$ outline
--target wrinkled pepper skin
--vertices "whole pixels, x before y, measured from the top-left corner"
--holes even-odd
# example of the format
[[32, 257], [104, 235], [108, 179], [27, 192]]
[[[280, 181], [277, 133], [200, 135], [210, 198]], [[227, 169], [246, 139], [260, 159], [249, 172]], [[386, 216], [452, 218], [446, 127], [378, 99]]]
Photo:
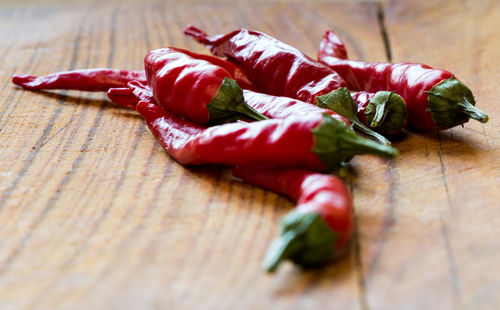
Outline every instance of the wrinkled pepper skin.
[[[383, 63], [355, 61], [347, 59], [347, 54], [341, 41], [333, 31], [327, 30], [320, 44], [318, 54], [318, 60], [336, 71], [347, 83], [352, 90], [362, 90], [372, 92], [386, 90], [393, 91], [401, 95], [406, 102], [408, 114], [408, 122], [410, 126], [421, 130], [446, 129], [466, 122], [470, 116], [483, 122], [487, 121], [487, 115], [476, 116], [458, 112], [446, 117], [446, 121], [439, 121], [439, 113], [443, 112], [443, 108], [439, 109], [434, 117], [429, 110], [429, 93], [436, 85], [453, 79], [453, 74], [446, 70], [433, 68], [427, 65], [415, 63]], [[460, 86], [454, 85], [449, 87], [450, 91], [466, 94], [467, 99], [474, 105], [474, 98], [466, 86], [460, 83]]]
[[161, 48], [150, 52], [145, 56], [144, 63], [147, 81], [156, 102], [174, 115], [184, 117], [198, 124], [204, 125], [210, 121], [220, 123], [234, 120], [236, 118], [247, 117], [258, 120], [266, 118], [259, 115], [244, 103], [241, 89], [230, 73], [226, 69], [205, 60], [191, 57], [192, 53], [181, 49], [173, 48]]
[[144, 62], [147, 80], [148, 84], [152, 90], [156, 102], [170, 112], [178, 116], [185, 117], [194, 122], [202, 125], [208, 123], [210, 116], [209, 112], [206, 106], [213, 100], [225, 78], [231, 78], [230, 73], [220, 67], [203, 60], [195, 59], [184, 53], [172, 48], [163, 48], [151, 51], [145, 57]]
[[97, 68], [95, 69], [88, 69], [68, 71], [58, 72], [39, 77], [27, 75], [14, 75], [12, 79], [13, 83], [24, 88], [32, 90], [64, 89], [69, 90], [94, 91], [106, 91], [110, 88], [114, 88], [125, 87], [130, 80], [137, 80], [141, 82], [146, 82], [146, 76], [144, 71], [123, 70], [104, 68]]
[[[331, 93], [342, 88], [347, 88], [348, 85], [340, 75], [329, 67], [309, 57], [298, 50], [272, 37], [260, 32], [244, 29], [237, 30], [225, 35], [218, 35], [211, 37], [201, 30], [193, 26], [189, 26], [184, 29], [184, 33], [207, 47], [216, 56], [224, 57], [238, 65], [254, 85], [257, 91], [272, 95], [289, 97], [316, 105], [320, 97]], [[382, 118], [373, 123], [367, 122], [365, 114], [357, 117], [365, 122], [354, 122], [353, 118], [348, 118], [360, 130], [375, 137], [383, 143], [391, 143], [383, 137], [373, 133], [373, 129], [384, 133], [392, 134], [400, 130], [405, 119], [401, 119], [406, 112], [401, 115], [389, 113], [388, 111], [394, 109], [393, 105], [398, 98], [387, 98], [392, 102], [381, 109], [387, 109]], [[369, 104], [369, 100], [364, 101], [359, 99], [368, 97], [372, 98], [376, 95], [362, 91], [361, 94], [353, 94], [354, 101], [360, 110], [359, 114], [364, 113], [364, 109]], [[389, 133], [386, 126], [382, 124], [386, 115], [390, 115], [385, 122], [393, 124]], [[407, 110], [401, 97], [397, 108]], [[339, 105], [331, 105], [327, 108], [340, 111]], [[344, 100], [339, 104], [345, 107], [351, 104]]]
[[346, 82], [335, 72], [326, 66], [312, 59], [296, 49], [278, 40], [260, 32], [243, 29], [234, 31], [228, 34], [208, 37], [206, 33], [192, 26], [188, 26], [183, 32], [208, 47], [213, 54], [220, 57], [224, 57], [240, 66], [250, 80], [255, 86], [258, 91], [272, 95], [289, 97], [316, 104], [316, 97], [337, 89], [341, 87], [347, 87]]
[[[297, 249], [291, 253], [285, 248], [285, 255], [278, 258], [274, 257], [273, 251], [276, 244], [270, 245], [270, 262], [265, 262], [264, 267], [269, 271], [273, 271], [281, 260], [288, 258], [300, 265], [310, 267], [327, 263], [343, 254], [353, 232], [353, 204], [350, 192], [342, 180], [338, 176], [321, 174], [302, 169], [291, 169], [271, 167], [239, 166], [233, 169], [233, 175], [249, 183], [275, 192], [286, 196], [296, 202], [296, 206], [292, 216], [296, 222], [292, 224], [282, 222], [281, 233], [281, 238], [286, 238], [286, 234], [294, 233], [297, 240], [287, 239]], [[318, 214], [326, 225], [326, 231], [321, 234], [330, 234], [335, 237], [319, 243], [320, 249], [314, 247], [314, 244], [308, 244], [309, 238], [302, 238], [303, 231], [295, 231], [303, 219], [303, 216], [308, 214]], [[318, 251], [317, 255], [312, 255], [314, 251]], [[299, 228], [304, 231], [304, 226]], [[313, 239], [314, 243], [319, 241]]]

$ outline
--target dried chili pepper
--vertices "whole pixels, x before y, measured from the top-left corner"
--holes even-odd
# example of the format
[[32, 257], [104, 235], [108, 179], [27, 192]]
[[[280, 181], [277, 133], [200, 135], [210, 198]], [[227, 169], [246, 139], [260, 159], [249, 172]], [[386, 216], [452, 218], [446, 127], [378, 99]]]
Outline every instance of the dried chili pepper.
[[353, 221], [352, 199], [349, 191], [341, 179], [333, 175], [327, 175], [301, 169], [288, 169], [268, 167], [238, 166], [233, 171], [233, 175], [253, 184], [276, 192], [285, 195], [297, 203], [296, 208], [285, 216], [280, 222], [280, 237], [273, 242], [267, 252], [262, 265], [266, 270], [271, 272], [275, 270], [281, 261], [288, 259], [299, 265], [306, 267], [318, 266], [330, 262], [344, 253], [352, 233]]
[[228, 71], [207, 61], [194, 58], [182, 50], [171, 48], [163, 48], [151, 51], [147, 54], [144, 60], [147, 82], [151, 89], [156, 102], [173, 114], [187, 118], [198, 124], [221, 123], [238, 118], [248, 118], [258, 120], [266, 118], [245, 104], [241, 89]]
[[333, 31], [327, 30], [319, 46], [318, 59], [339, 73], [347, 82], [352, 90], [376, 91], [383, 90], [395, 91], [403, 97], [407, 104], [409, 125], [418, 129], [426, 130], [433, 129], [444, 129], [463, 124], [472, 118], [484, 123], [488, 121], [488, 116], [474, 106], [475, 102], [473, 95], [469, 88], [457, 79], [448, 70], [436, 69], [426, 65], [414, 63], [372, 63], [345, 59], [347, 55], [339, 38]]
[[205, 127], [192, 123], [187, 120], [173, 115], [151, 100], [146, 99], [139, 102], [135, 109], [142, 115], [154, 136], [171, 156], [182, 164], [191, 165], [211, 163], [232, 165], [241, 164], [266, 164], [291, 167], [302, 167], [315, 170], [324, 170], [337, 168], [341, 163], [350, 159], [354, 154], [369, 153], [387, 157], [393, 157], [398, 153], [395, 149], [355, 135], [346, 123], [336, 120], [328, 115], [312, 114], [306, 117], [298, 118], [291, 117], [283, 120], [267, 120], [249, 123], [244, 122], [232, 123], [209, 127]]
[[123, 70], [104, 68], [98, 68], [96, 69], [88, 69], [58, 72], [52, 73], [44, 76], [14, 75], [12, 79], [13, 83], [24, 88], [33, 90], [62, 89], [88, 91], [106, 91], [110, 88], [122, 87], [126, 86], [129, 81], [133, 80], [137, 80], [142, 82], [146, 82], [146, 76], [144, 71]]
[[[183, 32], [208, 47], [215, 56], [224, 56], [241, 67], [249, 79], [255, 86], [258, 91], [273, 95], [290, 97], [314, 104], [317, 104], [320, 97], [343, 87], [347, 87], [347, 83], [332, 69], [312, 59], [296, 49], [263, 33], [244, 29], [234, 31], [226, 35], [221, 35], [210, 37], [203, 31], [193, 26], [188, 26]], [[376, 122], [367, 125], [377, 125], [384, 132], [393, 131], [392, 127], [397, 123], [404, 124], [403, 115], [399, 111], [405, 109], [404, 101], [396, 95], [371, 97], [370, 104], [377, 110], [387, 110], [377, 113]], [[352, 110], [352, 99], [331, 103], [328, 108], [340, 106], [342, 110]], [[363, 126], [357, 128], [370, 135], [371, 130]], [[397, 113], [386, 112], [397, 105]], [[357, 126], [361, 123], [355, 119], [348, 119]], [[392, 125], [385, 129], [385, 119]], [[382, 98], [384, 102], [375, 102]], [[366, 103], [361, 101], [360, 106]], [[334, 96], [337, 100], [339, 96]]]

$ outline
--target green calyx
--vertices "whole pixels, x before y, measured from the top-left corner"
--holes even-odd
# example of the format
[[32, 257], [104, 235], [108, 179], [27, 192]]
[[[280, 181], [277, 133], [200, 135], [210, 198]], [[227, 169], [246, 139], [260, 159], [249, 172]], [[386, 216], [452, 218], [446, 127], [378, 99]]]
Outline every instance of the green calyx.
[[390, 145], [390, 141], [380, 134], [369, 128], [360, 121], [357, 116], [357, 104], [352, 98], [349, 92], [345, 87], [341, 87], [341, 88], [324, 95], [317, 97], [317, 105], [320, 107], [329, 109], [335, 112], [344, 117], [352, 123], [354, 127], [365, 134], [374, 138], [383, 144]]
[[335, 259], [339, 253], [336, 253], [334, 248], [338, 237], [336, 233], [330, 229], [324, 219], [317, 213], [302, 213], [294, 210], [282, 218], [280, 225], [280, 237], [272, 242], [266, 253], [262, 264], [264, 269], [269, 272], [275, 271], [279, 264], [284, 260], [288, 259], [301, 266], [306, 267], [314, 267], [323, 265]]
[[378, 91], [369, 102], [365, 110], [366, 121], [372, 128], [376, 128], [377, 132], [387, 135], [392, 135], [400, 132], [404, 124], [408, 114], [407, 111], [406, 104], [403, 98], [394, 92], [384, 91]]
[[317, 127], [312, 130], [314, 137], [314, 144], [311, 150], [321, 158], [327, 169], [336, 169], [340, 167], [343, 162], [347, 161], [357, 154], [373, 154], [388, 158], [394, 157], [398, 155], [397, 149], [388, 145], [382, 144], [375, 141], [358, 136], [354, 132], [346, 123], [335, 119], [325, 112], [322, 122]]
[[469, 88], [453, 76], [450, 79], [444, 80], [434, 86], [427, 92], [428, 96], [428, 107], [426, 111], [430, 112], [433, 120], [438, 128], [448, 128], [463, 124], [472, 118], [484, 123], [488, 121], [488, 116], [483, 112], [475, 107], [475, 101], [472, 93]]
[[216, 95], [208, 105], [206, 106], [209, 112], [210, 117], [209, 122], [210, 125], [232, 122], [238, 119], [242, 119], [263, 120], [268, 118], [266, 117], [245, 103], [242, 90], [238, 85], [236, 81], [225, 78], [224, 79]]

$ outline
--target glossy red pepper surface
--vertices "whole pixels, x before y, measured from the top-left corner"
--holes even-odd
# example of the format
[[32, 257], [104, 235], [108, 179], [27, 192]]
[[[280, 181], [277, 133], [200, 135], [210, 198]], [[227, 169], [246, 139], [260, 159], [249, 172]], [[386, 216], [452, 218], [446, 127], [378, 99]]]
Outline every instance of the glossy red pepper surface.
[[[352, 235], [353, 225], [353, 207], [351, 195], [348, 189], [341, 179], [336, 176], [315, 173], [311, 171], [300, 169], [288, 169], [268, 167], [240, 166], [233, 169], [233, 174], [247, 182], [284, 195], [295, 201], [297, 205], [291, 216], [293, 223], [286, 223], [288, 215], [282, 223], [281, 231], [282, 235], [280, 239], [287, 239], [287, 234], [293, 234], [287, 241], [279, 240], [277, 245], [271, 245], [270, 258], [270, 266], [264, 266], [272, 271], [282, 259], [289, 258], [299, 264], [308, 266], [325, 263], [343, 254], [346, 245]], [[300, 227], [306, 214], [318, 214], [326, 225], [326, 229], [319, 238], [304, 236], [311, 227], [306, 228]], [[281, 245], [282, 242], [294, 243], [294, 252], [287, 251], [289, 244]], [[321, 240], [324, 235], [332, 234], [335, 238]], [[275, 257], [274, 250], [281, 254], [285, 252], [284, 257]], [[329, 247], [329, 251], [314, 246], [317, 241], [320, 247]], [[274, 247], [282, 247], [282, 250], [271, 249]], [[318, 252], [304, 254], [300, 252]]]
[[150, 98], [145, 97], [137, 104], [136, 109], [143, 117], [154, 136], [171, 156], [182, 164], [189, 165], [206, 164], [210, 163], [231, 165], [244, 164], [263, 164], [290, 167], [300, 167], [321, 171], [338, 167], [343, 162], [348, 160], [357, 154], [370, 153], [386, 157], [393, 157], [397, 155], [397, 151], [393, 148], [355, 135], [352, 130], [343, 122], [336, 120], [329, 115], [315, 113], [305, 116], [282, 119], [266, 120], [251, 123], [240, 122], [208, 127], [197, 125], [185, 119], [173, 115], [161, 107]]
[[105, 68], [98, 68], [96, 69], [88, 69], [68, 71], [58, 72], [39, 77], [27, 75], [14, 75], [12, 79], [13, 83], [24, 88], [34, 90], [57, 89], [62, 89], [88, 91], [106, 91], [110, 88], [114, 88], [125, 87], [130, 80], [137, 80], [142, 82], [146, 82], [146, 76], [144, 71], [121, 70]]
[[205, 54], [197, 53], [192, 52], [187, 50], [176, 48], [171, 48], [173, 49], [186, 54], [193, 58], [207, 61], [215, 65], [223, 68], [230, 74], [232, 79], [236, 81], [241, 88], [253, 90], [255, 87], [245, 74], [240, 67], [230, 62], [215, 56]]
[[[325, 109], [302, 101], [286, 97], [275, 96], [264, 94], [249, 90], [243, 90], [244, 99], [247, 104], [270, 119], [285, 119], [289, 117], [298, 117], [310, 115], [312, 113], [323, 115], [327, 114], [340, 121], [350, 124], [348, 120], [329, 109]], [[140, 100], [150, 96], [150, 91], [148, 91], [147, 86], [135, 81], [129, 83], [129, 87], [125, 88], [113, 88], [108, 91], [108, 97], [114, 102], [126, 107], [134, 109], [136, 105]]]
[[[332, 31], [328, 30], [321, 41], [318, 54], [318, 59], [339, 73], [346, 81], [352, 90], [376, 91], [387, 90], [393, 91], [401, 95], [406, 102], [408, 114], [408, 121], [411, 126], [420, 129], [445, 129], [462, 123], [468, 120], [468, 116], [464, 114], [452, 115], [452, 119], [445, 122], [441, 122], [429, 112], [429, 97], [428, 92], [437, 85], [453, 77], [452, 73], [446, 70], [433, 68], [427, 65], [414, 63], [374, 63], [351, 60], [347, 59], [347, 54], [338, 36]], [[470, 101], [474, 101], [472, 94], [462, 83], [457, 92], [466, 94]], [[487, 121], [487, 116], [479, 116], [481, 122]], [[440, 113], [439, 108], [436, 113]]]
[[246, 103], [259, 112], [270, 118], [283, 119], [290, 117], [298, 117], [305, 116], [316, 113], [317, 114], [327, 114], [338, 120], [349, 124], [349, 121], [331, 110], [322, 108], [299, 100], [286, 97], [274, 96], [260, 93], [248, 90], [244, 90], [243, 92]]
[[[272, 95], [289, 97], [317, 105], [320, 97], [328, 95], [342, 88], [347, 88], [347, 84], [339, 74], [327, 66], [312, 59], [298, 50], [278, 40], [260, 32], [243, 29], [232, 32], [228, 34], [210, 37], [203, 31], [193, 26], [188, 26], [184, 31], [186, 35], [190, 36], [210, 49], [214, 55], [223, 56], [240, 67], [254, 85], [257, 91]], [[382, 118], [377, 118], [375, 122], [367, 122], [365, 114], [358, 117], [366, 122], [354, 120], [357, 111], [352, 111], [351, 103], [352, 99], [344, 97], [329, 98], [330, 103], [322, 106], [338, 112], [348, 109], [353, 115], [348, 117], [344, 114], [358, 129], [376, 138], [383, 143], [391, 143], [379, 134], [373, 132], [374, 129], [386, 133], [392, 134], [400, 130], [405, 120], [406, 108], [403, 100], [398, 95], [386, 96], [389, 103], [383, 102], [373, 102], [372, 107], [379, 106], [379, 110], [385, 109], [384, 113], [377, 114]], [[359, 114], [363, 113], [370, 100], [362, 101], [357, 100], [368, 95], [374, 98], [374, 94], [360, 94], [360, 96], [354, 96], [355, 102], [360, 109]], [[379, 95], [376, 100], [383, 99]], [[389, 113], [394, 109], [397, 113]], [[399, 112], [404, 109], [404, 113]]]
[[231, 73], [224, 68], [202, 59], [192, 58], [193, 53], [178, 48], [163, 48], [148, 52], [144, 60], [145, 69], [148, 84], [157, 103], [175, 115], [184, 117], [198, 124], [206, 124], [210, 121], [219, 123], [241, 117], [248, 117], [259, 120], [266, 118], [254, 111], [244, 103], [241, 89], [233, 79]]
[[314, 143], [311, 130], [319, 125], [322, 119], [322, 115], [313, 115], [306, 119], [269, 120], [250, 123], [240, 122], [221, 125], [206, 128], [175, 116], [166, 111], [155, 103], [141, 101], [135, 109], [142, 115], [154, 136], [167, 151], [167, 153], [182, 164], [191, 165], [214, 163], [233, 165], [238, 164], [271, 164], [281, 166], [306, 167], [315, 170], [324, 170], [326, 167], [319, 157], [311, 151]]
[[365, 111], [370, 101], [375, 95], [375, 93], [363, 91], [360, 91], [351, 93], [351, 94], [358, 107], [357, 111], [357, 115], [359, 119], [363, 124], [367, 123]]
[[298, 50], [284, 43], [261, 32], [243, 29], [234, 31], [228, 34], [208, 37], [206, 33], [192, 26], [188, 26], [184, 32], [209, 48], [214, 55], [224, 57], [240, 66], [250, 80], [256, 87], [258, 91], [273, 95], [290, 97], [311, 103], [316, 104], [316, 97], [337, 89], [347, 86], [346, 82], [333, 70], [307, 56]]
[[151, 88], [156, 102], [172, 113], [179, 116], [185, 117], [198, 124], [205, 124], [210, 120], [210, 115], [206, 106], [213, 100], [225, 78], [231, 78], [230, 73], [225, 70], [206, 61], [193, 58], [187, 54], [171, 48], [164, 48], [155, 50], [149, 52], [144, 59], [145, 68], [148, 84]]

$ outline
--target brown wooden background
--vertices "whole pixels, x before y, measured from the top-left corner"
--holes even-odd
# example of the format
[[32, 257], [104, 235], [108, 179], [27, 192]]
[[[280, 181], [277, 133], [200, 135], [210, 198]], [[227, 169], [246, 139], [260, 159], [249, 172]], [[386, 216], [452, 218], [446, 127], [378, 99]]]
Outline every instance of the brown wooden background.
[[[0, 1], [0, 309], [500, 309], [500, 105], [498, 88], [500, 49], [500, 3], [496, 1], [392, 1], [388, 2], [268, 1], [32, 1]], [[37, 93], [19, 90], [10, 83], [12, 73], [44, 74], [55, 71], [92, 67], [141, 68], [145, 51], [167, 45], [205, 51], [180, 32], [190, 22], [214, 34], [244, 27], [262, 30], [314, 56], [323, 31], [331, 27], [342, 36], [352, 57], [372, 61], [412, 61], [450, 69], [474, 91], [479, 106], [492, 117], [488, 124], [473, 122], [444, 132], [408, 133], [405, 139], [395, 143], [402, 155], [392, 162], [361, 155], [350, 164], [356, 174], [349, 180], [356, 202], [356, 235], [349, 255], [337, 264], [315, 271], [304, 271], [286, 263], [273, 277], [260, 271], [260, 261], [271, 240], [277, 235], [277, 220], [294, 205], [286, 199], [231, 179], [228, 171], [213, 167], [187, 169], [170, 160], [154, 140], [138, 115], [110, 104], [103, 95], [74, 92]], [[384, 45], [383, 33], [389, 38]]]

